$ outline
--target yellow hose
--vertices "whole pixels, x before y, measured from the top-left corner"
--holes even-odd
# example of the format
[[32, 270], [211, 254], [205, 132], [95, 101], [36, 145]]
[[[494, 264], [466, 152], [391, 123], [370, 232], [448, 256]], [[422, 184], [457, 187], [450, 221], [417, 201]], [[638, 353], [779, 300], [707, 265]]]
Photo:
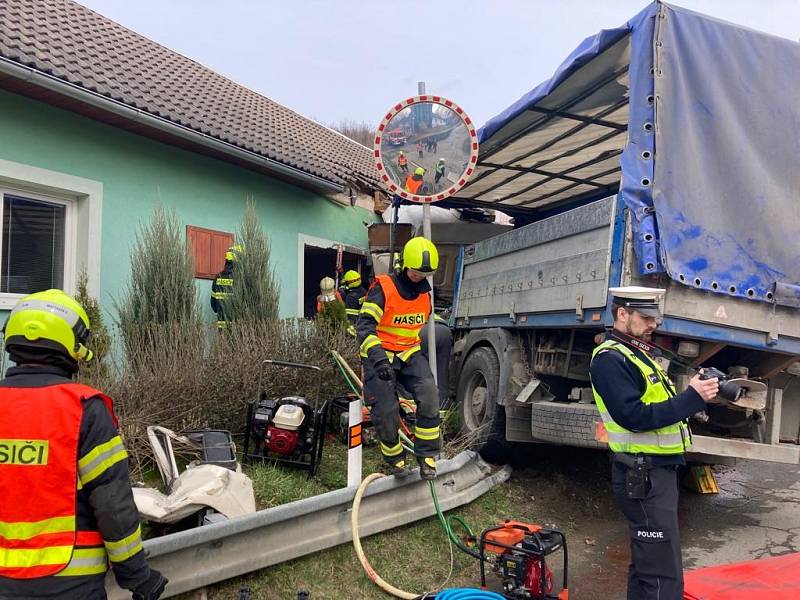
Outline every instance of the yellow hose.
[[361, 499], [366, 489], [371, 482], [385, 476], [380, 473], [374, 473], [367, 476], [360, 485], [355, 495], [352, 508], [351, 521], [351, 528], [353, 544], [360, 563], [372, 581], [386, 592], [396, 597], [408, 600], [413, 600], [420, 596], [399, 589], [393, 586], [384, 580], [377, 574], [369, 563], [363, 551], [359, 537], [358, 522], [358, 516]]

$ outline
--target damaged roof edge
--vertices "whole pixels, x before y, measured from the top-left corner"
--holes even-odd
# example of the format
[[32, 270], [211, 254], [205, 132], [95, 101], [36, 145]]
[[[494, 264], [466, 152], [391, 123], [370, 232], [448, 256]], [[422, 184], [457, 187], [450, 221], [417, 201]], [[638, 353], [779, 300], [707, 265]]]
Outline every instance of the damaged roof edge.
[[295, 168], [213, 137], [106, 97], [33, 68], [25, 66], [4, 57], [0, 57], [0, 72], [10, 76], [112, 113], [134, 122], [139, 122], [164, 132], [261, 167], [276, 174], [322, 191], [340, 193], [344, 192], [344, 186]]

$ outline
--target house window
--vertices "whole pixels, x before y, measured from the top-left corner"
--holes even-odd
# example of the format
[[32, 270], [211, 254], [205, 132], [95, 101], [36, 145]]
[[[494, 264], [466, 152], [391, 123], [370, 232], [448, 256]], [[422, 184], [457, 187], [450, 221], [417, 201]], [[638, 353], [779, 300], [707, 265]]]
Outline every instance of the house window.
[[231, 233], [213, 230], [187, 225], [186, 230], [186, 235], [190, 250], [194, 259], [195, 277], [205, 279], [214, 279], [218, 272], [222, 270], [225, 261], [224, 257], [227, 249], [234, 244], [234, 235]]
[[53, 288], [72, 288], [71, 241], [70, 225], [72, 202], [9, 190], [1, 190], [2, 194], [2, 229], [0, 233], [0, 295], [8, 301], [32, 293]]

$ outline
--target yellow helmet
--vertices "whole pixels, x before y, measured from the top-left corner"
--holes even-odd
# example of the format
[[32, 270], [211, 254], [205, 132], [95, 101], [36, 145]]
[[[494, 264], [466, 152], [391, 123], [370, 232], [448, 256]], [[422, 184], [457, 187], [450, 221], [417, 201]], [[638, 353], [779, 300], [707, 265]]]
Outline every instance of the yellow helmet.
[[361, 283], [361, 275], [357, 271], [353, 270], [348, 270], [344, 275], [342, 279], [342, 283], [349, 288], [358, 287]]
[[232, 246], [228, 248], [225, 254], [225, 260], [227, 261], [236, 262], [239, 258], [243, 251], [243, 247], [237, 244]]
[[414, 237], [405, 244], [403, 251], [403, 267], [426, 274], [431, 274], [437, 270], [439, 261], [438, 251], [433, 243], [424, 237]]
[[85, 310], [78, 302], [61, 290], [51, 289], [46, 291], [34, 293], [23, 298], [14, 306], [4, 326], [5, 346], [26, 346], [36, 348], [46, 348], [64, 352], [74, 359], [88, 361], [92, 359], [94, 353], [86, 347], [90, 334], [90, 322]]
[[424, 176], [425, 172], [425, 169], [422, 167], [417, 167], [415, 170], [415, 175], [422, 176]]

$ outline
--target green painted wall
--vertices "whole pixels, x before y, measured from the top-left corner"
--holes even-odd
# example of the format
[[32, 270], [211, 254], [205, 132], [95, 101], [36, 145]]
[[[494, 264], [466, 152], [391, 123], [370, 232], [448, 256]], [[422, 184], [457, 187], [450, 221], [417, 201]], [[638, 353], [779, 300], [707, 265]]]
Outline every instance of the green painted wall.
[[[108, 313], [112, 301], [125, 285], [129, 272], [129, 252], [137, 225], [148, 218], [155, 201], [174, 206], [185, 224], [232, 232], [238, 228], [248, 196], [255, 200], [262, 223], [271, 240], [273, 261], [282, 284], [280, 312], [282, 316], [295, 315], [297, 305], [298, 233], [367, 248], [367, 233], [361, 221], [373, 221], [372, 212], [359, 208], [338, 206], [316, 194], [217, 160], [201, 156], [126, 132], [18, 95], [0, 91], [0, 158], [99, 181], [103, 184], [103, 210], [101, 276], [101, 301]], [[207, 305], [210, 282], [198, 280], [203, 305], [210, 320], [211, 312]]]

